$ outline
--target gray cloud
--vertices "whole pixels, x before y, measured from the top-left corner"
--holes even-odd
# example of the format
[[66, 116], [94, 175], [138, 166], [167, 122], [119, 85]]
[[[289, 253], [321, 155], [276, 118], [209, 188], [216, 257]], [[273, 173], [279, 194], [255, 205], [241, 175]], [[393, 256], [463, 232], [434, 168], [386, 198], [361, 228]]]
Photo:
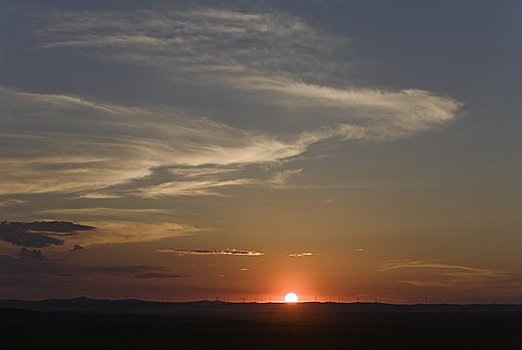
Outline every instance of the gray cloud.
[[8, 207], [17, 206], [26, 203], [25, 201], [16, 199], [8, 199], [4, 200], [0, 200], [0, 207]]
[[29, 249], [25, 248], [21, 248], [17, 256], [23, 258], [27, 258], [39, 260], [48, 260], [48, 259], [42, 252], [42, 251], [34, 249], [34, 250]]
[[48, 260], [44, 260], [26, 259], [18, 257], [13, 257], [6, 255], [0, 255], [0, 275], [14, 276], [39, 275], [48, 275], [69, 273], [73, 270], [67, 266], [62, 265], [56, 262]]
[[134, 278], [145, 279], [165, 279], [176, 278], [189, 277], [189, 275], [176, 274], [164, 273], [153, 272], [149, 273], [145, 273], [139, 274], [133, 276]]
[[127, 209], [119, 208], [97, 207], [88, 207], [86, 208], [77, 208], [57, 209], [41, 210], [36, 213], [40, 215], [62, 215], [89, 217], [93, 217], [97, 218], [104, 217], [112, 217], [116, 218], [127, 217], [134, 217], [146, 215], [148, 216], [155, 215], [170, 214], [172, 211], [165, 209], [153, 209], [149, 208], [143, 209]]
[[75, 244], [69, 251], [73, 252], [80, 251], [84, 249], [81, 245]]
[[75, 234], [82, 231], [92, 231], [96, 229], [95, 227], [73, 223], [74, 222], [60, 221], [39, 221], [35, 222], [31, 222], [27, 223], [19, 222], [8, 222], [4, 224], [11, 226], [17, 226], [25, 229], [32, 232], [36, 232], [57, 235], [68, 235]]
[[55, 221], [27, 222], [4, 222], [0, 222], [0, 240], [19, 246], [40, 248], [55, 245], [63, 245], [64, 240], [55, 236], [61, 237], [76, 234], [83, 231], [94, 231], [94, 227], [76, 224], [71, 222]]
[[[13, 257], [5, 255], [0, 255], [0, 275], [8, 276], [58, 276], [66, 278], [76, 278], [96, 274], [119, 276], [133, 278], [166, 278], [167, 274], [171, 278], [186, 276], [182, 274], [174, 274], [164, 267], [148, 265], [131, 265], [109, 266], [89, 266], [68, 264], [46, 258], [41, 251], [22, 248], [17, 257]], [[158, 276], [154, 277], [155, 273]]]
[[124, 265], [122, 266], [86, 266], [78, 267], [80, 272], [89, 273], [96, 273], [101, 274], [116, 275], [133, 276], [137, 274], [150, 273], [155, 273], [164, 269], [160, 267], [147, 265]]

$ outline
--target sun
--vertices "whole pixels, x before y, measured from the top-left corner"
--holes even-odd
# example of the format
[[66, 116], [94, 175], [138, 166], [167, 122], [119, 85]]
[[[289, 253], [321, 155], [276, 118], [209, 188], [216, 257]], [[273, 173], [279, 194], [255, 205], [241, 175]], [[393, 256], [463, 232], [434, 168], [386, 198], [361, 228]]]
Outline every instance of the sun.
[[297, 303], [299, 300], [298, 295], [292, 292], [287, 294], [286, 295], [284, 299], [286, 303]]

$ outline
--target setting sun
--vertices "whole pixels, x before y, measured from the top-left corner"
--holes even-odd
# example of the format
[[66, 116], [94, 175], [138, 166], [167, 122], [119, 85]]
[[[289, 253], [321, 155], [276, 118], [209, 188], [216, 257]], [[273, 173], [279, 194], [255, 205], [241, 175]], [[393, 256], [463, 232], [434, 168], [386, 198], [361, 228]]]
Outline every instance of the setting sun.
[[285, 302], [288, 303], [297, 303], [299, 300], [298, 295], [294, 293], [287, 293], [285, 297]]

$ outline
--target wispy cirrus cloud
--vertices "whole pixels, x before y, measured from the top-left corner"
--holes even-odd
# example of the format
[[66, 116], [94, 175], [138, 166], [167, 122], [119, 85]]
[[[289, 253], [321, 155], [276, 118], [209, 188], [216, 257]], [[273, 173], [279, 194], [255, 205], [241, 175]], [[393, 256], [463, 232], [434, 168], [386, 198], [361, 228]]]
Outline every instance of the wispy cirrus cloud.
[[[198, 167], [204, 164], [226, 167], [235, 164], [272, 162], [299, 154], [305, 151], [309, 141], [295, 138], [286, 142], [262, 133], [240, 130], [205, 118], [184, 116], [172, 111], [155, 111], [144, 109], [100, 104], [66, 96], [24, 93], [0, 88], [2, 107], [8, 111], [0, 117], [2, 129], [2, 146], [0, 178], [5, 179], [0, 186], [0, 194], [18, 193], [73, 192], [83, 195], [149, 175], [155, 167], [168, 166]], [[176, 194], [205, 193], [205, 189], [227, 185], [209, 179], [205, 181], [188, 181], [156, 187], [149, 190], [136, 191], [136, 194], [158, 191]], [[45, 120], [45, 127], [40, 124], [39, 120]], [[229, 185], [237, 184], [232, 180], [228, 180]]]
[[7, 199], [5, 200], [0, 200], [0, 207], [12, 207], [22, 205], [22, 204], [26, 203], [26, 201], [17, 199]]
[[[397, 272], [398, 281], [418, 287], [436, 287], [459, 288], [465, 288], [508, 280], [512, 280], [514, 274], [509, 271], [474, 267], [461, 265], [456, 265], [440, 262], [413, 260], [404, 259], [389, 261], [381, 264], [376, 272]], [[417, 271], [422, 271], [422, 275], [418, 275]]]
[[[442, 126], [453, 121], [463, 104], [451, 97], [419, 89], [388, 89], [355, 86], [351, 82], [336, 78], [351, 64], [336, 55], [337, 49], [348, 43], [348, 39], [328, 34], [294, 16], [260, 8], [238, 11], [216, 7], [182, 6], [178, 5], [150, 8], [123, 8], [119, 11], [105, 10], [76, 11], [45, 7], [32, 7], [32, 34], [38, 49], [54, 55], [82, 56], [104, 63], [115, 62], [143, 67], [178, 85], [195, 84], [211, 98], [203, 104], [196, 98], [184, 98], [177, 101], [198, 101], [179, 108], [171, 106], [131, 106], [64, 94], [33, 93], [0, 88], [0, 126], [2, 141], [0, 194], [61, 192], [74, 194], [86, 199], [113, 198], [130, 195], [143, 197], [216, 195], [231, 187], [265, 185], [282, 188], [288, 179], [299, 171], [283, 169], [266, 178], [242, 176], [238, 169], [247, 164], [275, 163], [303, 154], [315, 143], [336, 140], [391, 140]], [[179, 172], [156, 182], [137, 185], [136, 180], [152, 177], [159, 169], [171, 167]], [[264, 123], [249, 119], [251, 106], [271, 109], [263, 117]], [[198, 114], [204, 104], [211, 117]], [[272, 117], [278, 128], [266, 127]], [[229, 118], [223, 113], [244, 116], [240, 118]], [[227, 104], [226, 111], [219, 109], [222, 104]]]
[[[444, 125], [454, 120], [456, 113], [463, 104], [452, 98], [417, 89], [400, 90], [361, 88], [339, 88], [330, 86], [306, 83], [301, 81], [269, 77], [233, 77], [232, 83], [243, 89], [248, 89], [273, 94], [272, 103], [295, 109], [303, 109], [303, 117], [310, 113], [312, 121], [308, 124], [318, 126], [319, 130], [309, 132], [310, 137], [321, 139], [333, 138], [383, 140], [391, 140]], [[315, 120], [318, 115], [329, 117], [326, 129], [323, 120]]]
[[279, 189], [292, 187], [289, 183], [289, 179], [299, 174], [303, 169], [288, 169], [284, 170], [273, 170], [271, 175], [262, 177], [245, 177], [234, 178], [217, 174], [210, 177], [202, 178], [198, 176], [192, 175], [184, 179], [180, 179], [140, 188], [135, 194], [144, 197], [179, 196], [223, 196], [223, 190], [228, 188], [252, 186], [275, 188]]
[[228, 249], [220, 250], [194, 249], [188, 250], [178, 249], [180, 250], [166, 249], [161, 249], [157, 251], [165, 253], [172, 253], [183, 256], [184, 255], [218, 256], [241, 256], [254, 257], [263, 256], [264, 253], [256, 251], [236, 249], [232, 248], [226, 248]]
[[489, 275], [493, 275], [495, 274], [494, 270], [484, 269], [471, 267], [467, 266], [446, 264], [447, 263], [433, 262], [422, 261], [412, 260], [396, 260], [383, 263], [376, 271], [381, 272], [392, 270], [405, 269], [414, 269], [419, 268], [428, 269], [449, 270], [453, 270], [462, 271], [474, 274]]
[[69, 53], [88, 56], [100, 60], [114, 60], [142, 66], [152, 66], [169, 71], [168, 76], [176, 76], [190, 71], [190, 81], [199, 81], [205, 85], [216, 85], [218, 90], [228, 89], [232, 95], [239, 95], [254, 104], [279, 106], [281, 112], [274, 117], [280, 119], [282, 114], [299, 116], [301, 123], [294, 123], [293, 129], [310, 132], [317, 128], [313, 136], [320, 139], [332, 137], [389, 140], [441, 126], [453, 120], [462, 103], [452, 98], [419, 89], [403, 89], [399, 90], [363, 87], [359, 88], [349, 81], [339, 81], [340, 72], [349, 71], [350, 63], [336, 55], [337, 50], [350, 42], [346, 38], [328, 34], [296, 17], [270, 10], [237, 11], [215, 7], [196, 7], [174, 6], [153, 10], [147, 9], [127, 11], [125, 17], [110, 11], [98, 12], [50, 11], [42, 18], [49, 18], [35, 30], [44, 50], [65, 50]]
[[141, 187], [132, 193], [137, 196], [152, 198], [166, 196], [224, 196], [224, 191], [231, 188], [240, 187], [264, 187], [281, 189], [294, 187], [289, 181], [301, 173], [302, 169], [280, 169], [279, 165], [271, 167], [267, 170], [262, 167], [257, 167], [256, 171], [248, 171], [246, 166], [240, 164], [236, 164], [231, 167], [223, 166], [216, 166], [212, 168], [204, 167], [175, 167], [170, 169], [172, 172], [172, 181], [163, 182], [147, 186]]
[[82, 247], [86, 247], [94, 245], [123, 243], [154, 242], [169, 238], [191, 235], [195, 234], [204, 230], [203, 228], [181, 223], [166, 221], [152, 222], [148, 222], [117, 220], [100, 220], [96, 222], [98, 229], [92, 235], [80, 235], [68, 238], [67, 243], [71, 245], [79, 245]]
[[[326, 35], [315, 30], [298, 18], [274, 11], [258, 11], [245, 12], [213, 7], [185, 6], [173, 5], [155, 9], [145, 8], [125, 11], [126, 16], [119, 16], [116, 11], [64, 11], [49, 9], [43, 11], [33, 32], [40, 41], [40, 49], [71, 50], [76, 54], [89, 56], [104, 60], [112, 60], [140, 65], [169, 66], [178, 71], [205, 75], [240, 74], [246, 71], [291, 73], [296, 72], [313, 74], [314, 70], [304, 69], [323, 62], [323, 72], [328, 66], [324, 64], [332, 52], [332, 45], [342, 43], [347, 40]], [[292, 58], [292, 63], [288, 59], [289, 54]]]
[[172, 211], [167, 209], [147, 208], [134, 209], [128, 208], [93, 207], [88, 207], [84, 208], [77, 208], [55, 209], [40, 210], [34, 213], [40, 216], [56, 216], [86, 217], [107, 218], [105, 217], [114, 218], [133, 218], [139, 216], [162, 215], [167, 215], [172, 213]]
[[196, 181], [172, 181], [139, 189], [139, 195], [147, 197], [170, 196], [196, 196], [201, 195], [205, 196], [218, 195], [220, 194], [216, 191], [222, 188], [250, 185], [258, 183], [253, 179], [237, 179], [225, 180], [217, 178], [219, 179]]

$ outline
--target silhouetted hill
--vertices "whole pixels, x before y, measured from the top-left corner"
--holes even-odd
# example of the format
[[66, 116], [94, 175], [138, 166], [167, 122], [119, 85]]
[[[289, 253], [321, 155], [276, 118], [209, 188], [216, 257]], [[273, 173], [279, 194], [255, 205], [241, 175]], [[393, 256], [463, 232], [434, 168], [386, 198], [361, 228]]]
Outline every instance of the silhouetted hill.
[[192, 312], [199, 313], [203, 312], [212, 313], [270, 313], [283, 311], [292, 308], [295, 312], [314, 313], [361, 312], [522, 312], [522, 305], [512, 304], [468, 304], [464, 305], [452, 304], [422, 304], [402, 305], [381, 303], [332, 303], [310, 302], [294, 304], [276, 303], [237, 303], [218, 301], [168, 302], [147, 301], [134, 299], [115, 300], [105, 299], [94, 299], [81, 297], [70, 299], [53, 299], [36, 301], [16, 300], [0, 300], [0, 308], [7, 309], [16, 309], [40, 311], [56, 311], [102, 313], [144, 314], [169, 315], [167, 314]]
[[520, 305], [395, 305], [372, 303], [339, 304], [333, 303], [273, 304], [242, 304], [208, 301], [181, 303], [166, 303], [135, 300], [100, 300], [78, 298], [67, 300], [21, 301], [11, 300], [0, 301], [0, 350], [7, 350], [96, 350], [119, 349], [125, 350], [162, 349], [247, 349], [251, 350], [326, 349], [353, 349], [364, 350], [385, 349], [416, 350], [509, 349], [518, 350], [522, 341], [522, 311]]

